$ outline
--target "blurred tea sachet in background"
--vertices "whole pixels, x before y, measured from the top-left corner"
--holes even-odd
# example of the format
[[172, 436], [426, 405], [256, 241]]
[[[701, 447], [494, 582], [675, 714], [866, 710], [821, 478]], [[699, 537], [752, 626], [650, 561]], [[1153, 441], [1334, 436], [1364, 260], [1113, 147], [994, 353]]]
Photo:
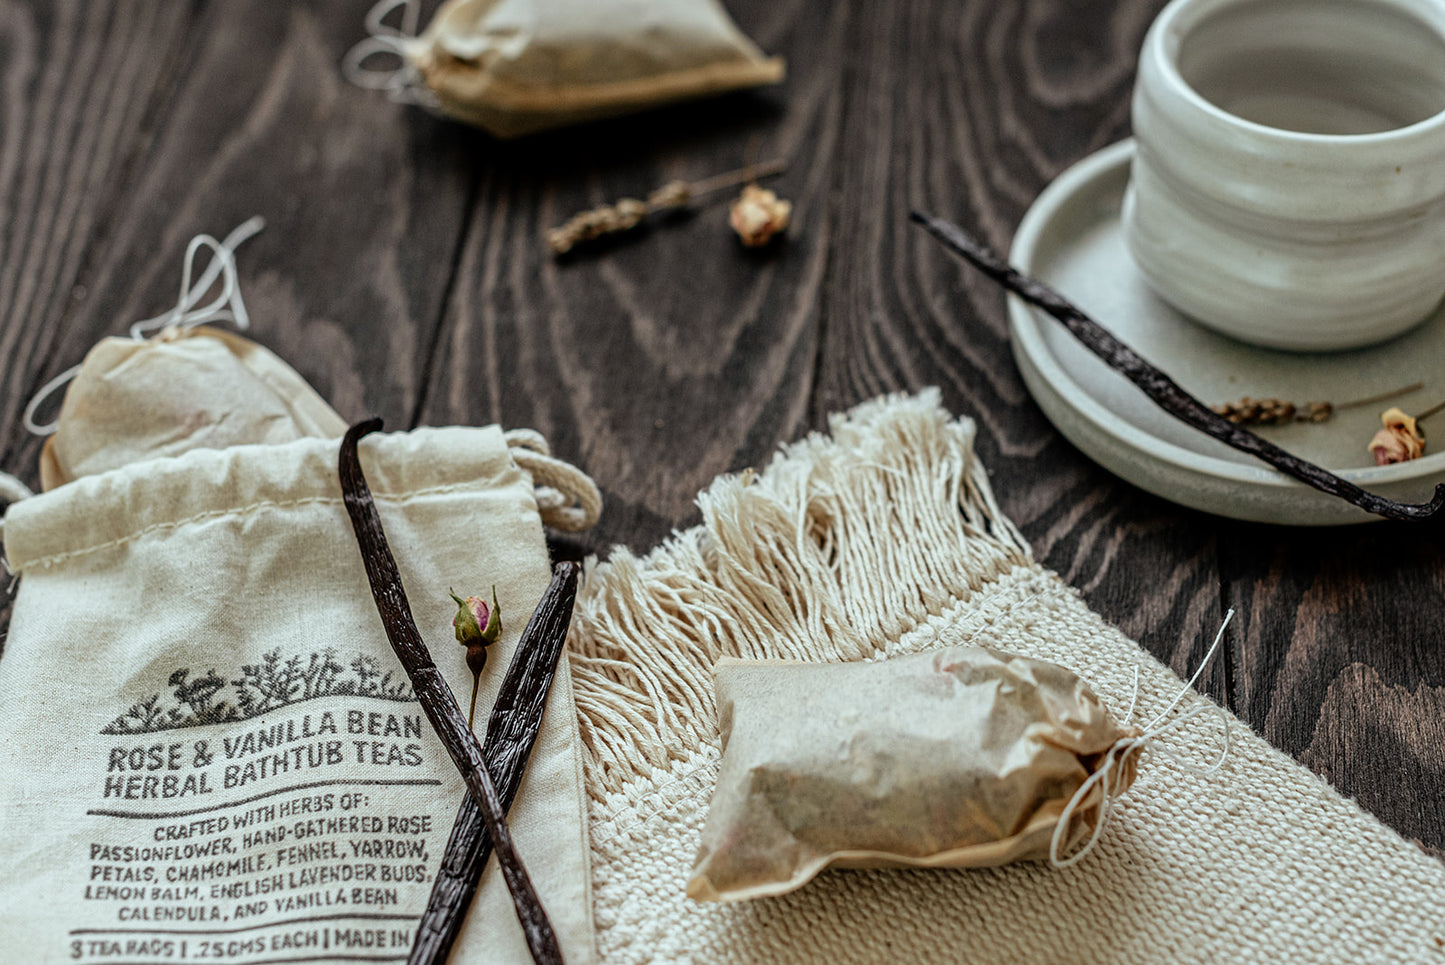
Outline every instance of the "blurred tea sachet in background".
[[[717, 0], [451, 0], [441, 7], [425, 31], [416, 37], [417, 9], [414, 0], [381, 0], [365, 21], [371, 36], [352, 49], [343, 66], [348, 78], [362, 86], [388, 90], [394, 98], [420, 104], [481, 127], [498, 138], [511, 138], [554, 127], [631, 113], [661, 104], [782, 81], [785, 69], [781, 58], [769, 58], [741, 32]], [[401, 58], [401, 69], [386, 71], [361, 66], [371, 56], [385, 52]], [[402, 7], [400, 30], [381, 21]]]

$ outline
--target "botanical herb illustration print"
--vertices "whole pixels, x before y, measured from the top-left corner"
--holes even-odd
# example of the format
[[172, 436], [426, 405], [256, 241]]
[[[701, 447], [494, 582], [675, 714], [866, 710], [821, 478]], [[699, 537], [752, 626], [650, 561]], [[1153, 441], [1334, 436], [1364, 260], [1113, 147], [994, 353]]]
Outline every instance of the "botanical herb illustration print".
[[190, 668], [179, 668], [170, 675], [166, 685], [172, 689], [173, 698], [167, 698], [158, 693], [138, 702], [102, 730], [103, 734], [145, 733], [254, 718], [292, 704], [330, 695], [367, 696], [404, 703], [416, 700], [405, 675], [390, 669], [382, 670], [374, 656], [361, 654], [344, 666], [337, 661], [335, 649], [329, 647], [319, 652], [313, 651], [305, 664], [299, 653], [283, 661], [279, 647], [264, 654], [258, 664], [242, 665], [239, 678], [228, 681], [213, 669], [193, 676]]

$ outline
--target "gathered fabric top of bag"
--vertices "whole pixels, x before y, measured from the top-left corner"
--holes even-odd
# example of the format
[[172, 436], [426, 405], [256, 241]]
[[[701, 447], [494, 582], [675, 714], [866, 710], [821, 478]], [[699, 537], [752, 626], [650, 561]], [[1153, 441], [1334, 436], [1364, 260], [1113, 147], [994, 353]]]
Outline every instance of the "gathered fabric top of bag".
[[[4, 549], [10, 568], [17, 574], [123, 544], [146, 535], [265, 508], [283, 510], [342, 498], [335, 476], [336, 443], [331, 440], [306, 438], [267, 447], [264, 459], [255, 446], [232, 446], [220, 451], [203, 447], [176, 457], [137, 461], [104, 473], [81, 477], [69, 484], [12, 505], [7, 514]], [[383, 502], [394, 492], [407, 499], [487, 485], [514, 471], [511, 450], [499, 426], [424, 428], [386, 436], [395, 456], [386, 466], [375, 469], [374, 496]]]

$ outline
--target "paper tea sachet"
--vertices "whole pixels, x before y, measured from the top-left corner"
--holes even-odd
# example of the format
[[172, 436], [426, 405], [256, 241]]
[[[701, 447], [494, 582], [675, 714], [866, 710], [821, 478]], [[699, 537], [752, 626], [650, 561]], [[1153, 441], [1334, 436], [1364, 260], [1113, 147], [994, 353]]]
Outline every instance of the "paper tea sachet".
[[[621, 115], [670, 102], [779, 82], [785, 74], [782, 59], [766, 57], [737, 27], [717, 0], [450, 0], [439, 9], [425, 31], [415, 37], [416, 5], [405, 0], [382, 0], [366, 18], [370, 36], [349, 53], [343, 68], [353, 83], [390, 90], [395, 98], [423, 104], [505, 139], [583, 121]], [[396, 54], [404, 65], [397, 71], [375, 71], [362, 64], [377, 53]], [[396, 31], [381, 22], [397, 6], [404, 7], [402, 28]]]
[[[238, 445], [284, 443], [307, 437], [340, 438], [347, 424], [293, 368], [264, 347], [241, 336], [203, 323], [228, 321], [245, 331], [250, 320], [240, 291], [234, 249], [264, 228], [264, 220], [253, 216], [220, 241], [206, 234], [195, 237], [187, 247], [178, 304], [164, 314], [131, 324], [128, 337], [105, 337], [88, 352], [82, 363], [56, 377], [31, 400], [23, 416], [27, 429], [48, 437], [39, 463], [42, 488], [47, 491], [86, 475], [97, 474], [146, 459], [177, 456], [197, 448], [220, 449]], [[36, 413], [60, 389], [65, 390], [58, 417], [46, 426], [36, 423]], [[205, 249], [212, 258], [191, 284], [197, 256]], [[217, 286], [220, 294], [206, 304], [203, 299]]]
[[41, 484], [46, 491], [85, 475], [104, 472], [142, 459], [177, 455], [196, 448], [222, 449], [234, 445], [284, 443], [307, 437], [339, 438], [347, 425], [293, 369], [267, 349], [239, 335], [209, 326], [168, 329], [149, 339], [107, 337], [91, 349], [68, 388], [54, 434], [46, 441], [41, 460]]
[[717, 663], [714, 677], [724, 755], [687, 895], [703, 901], [735, 901], [787, 893], [802, 886], [826, 867], [981, 867], [1062, 855], [1092, 834], [1109, 800], [1129, 787], [1135, 777], [1141, 728], [1119, 722], [1083, 679], [1057, 664], [982, 648], [954, 647], [878, 661], [834, 664], [724, 658]]
[[[62, 482], [7, 507], [3, 555], [19, 581], [0, 675], [0, 961], [23, 948], [26, 963], [208, 961], [262, 963], [406, 959], [464, 792], [460, 776], [426, 719], [382, 629], [338, 485], [338, 438], [327, 438], [329, 409], [285, 363], [234, 337], [179, 329], [204, 317], [179, 308], [156, 338], [106, 345], [92, 353], [71, 386], [52, 446]], [[483, 588], [509, 614], [530, 614], [550, 581], [543, 522], [585, 527], [596, 512], [562, 504], [582, 474], [547, 456], [540, 435], [489, 427], [422, 428], [367, 438], [359, 453], [419, 625], [454, 693], [468, 693], [473, 679], [453, 640], [451, 587]], [[585, 806], [570, 678], [564, 664], [555, 679], [535, 747], [509, 816], [512, 835], [569, 962], [595, 961]], [[495, 860], [487, 868], [454, 949], [457, 961], [524, 962], [531, 958]], [[491, 646], [493, 661], [508, 666], [526, 620], [514, 619]], [[478, 719], [496, 702], [501, 672], [481, 676]]]

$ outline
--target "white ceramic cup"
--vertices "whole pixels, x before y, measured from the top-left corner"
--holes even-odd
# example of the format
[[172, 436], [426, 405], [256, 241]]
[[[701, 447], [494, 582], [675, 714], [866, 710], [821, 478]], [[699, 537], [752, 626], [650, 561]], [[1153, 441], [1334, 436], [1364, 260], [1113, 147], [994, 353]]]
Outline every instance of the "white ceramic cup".
[[1126, 240], [1146, 280], [1165, 300], [1205, 325], [1251, 344], [1297, 350], [1338, 350], [1371, 344], [1401, 333], [1429, 316], [1445, 294], [1445, 0], [1173, 0], [1157, 18], [1144, 40], [1131, 115], [1138, 147], [1123, 210]]

